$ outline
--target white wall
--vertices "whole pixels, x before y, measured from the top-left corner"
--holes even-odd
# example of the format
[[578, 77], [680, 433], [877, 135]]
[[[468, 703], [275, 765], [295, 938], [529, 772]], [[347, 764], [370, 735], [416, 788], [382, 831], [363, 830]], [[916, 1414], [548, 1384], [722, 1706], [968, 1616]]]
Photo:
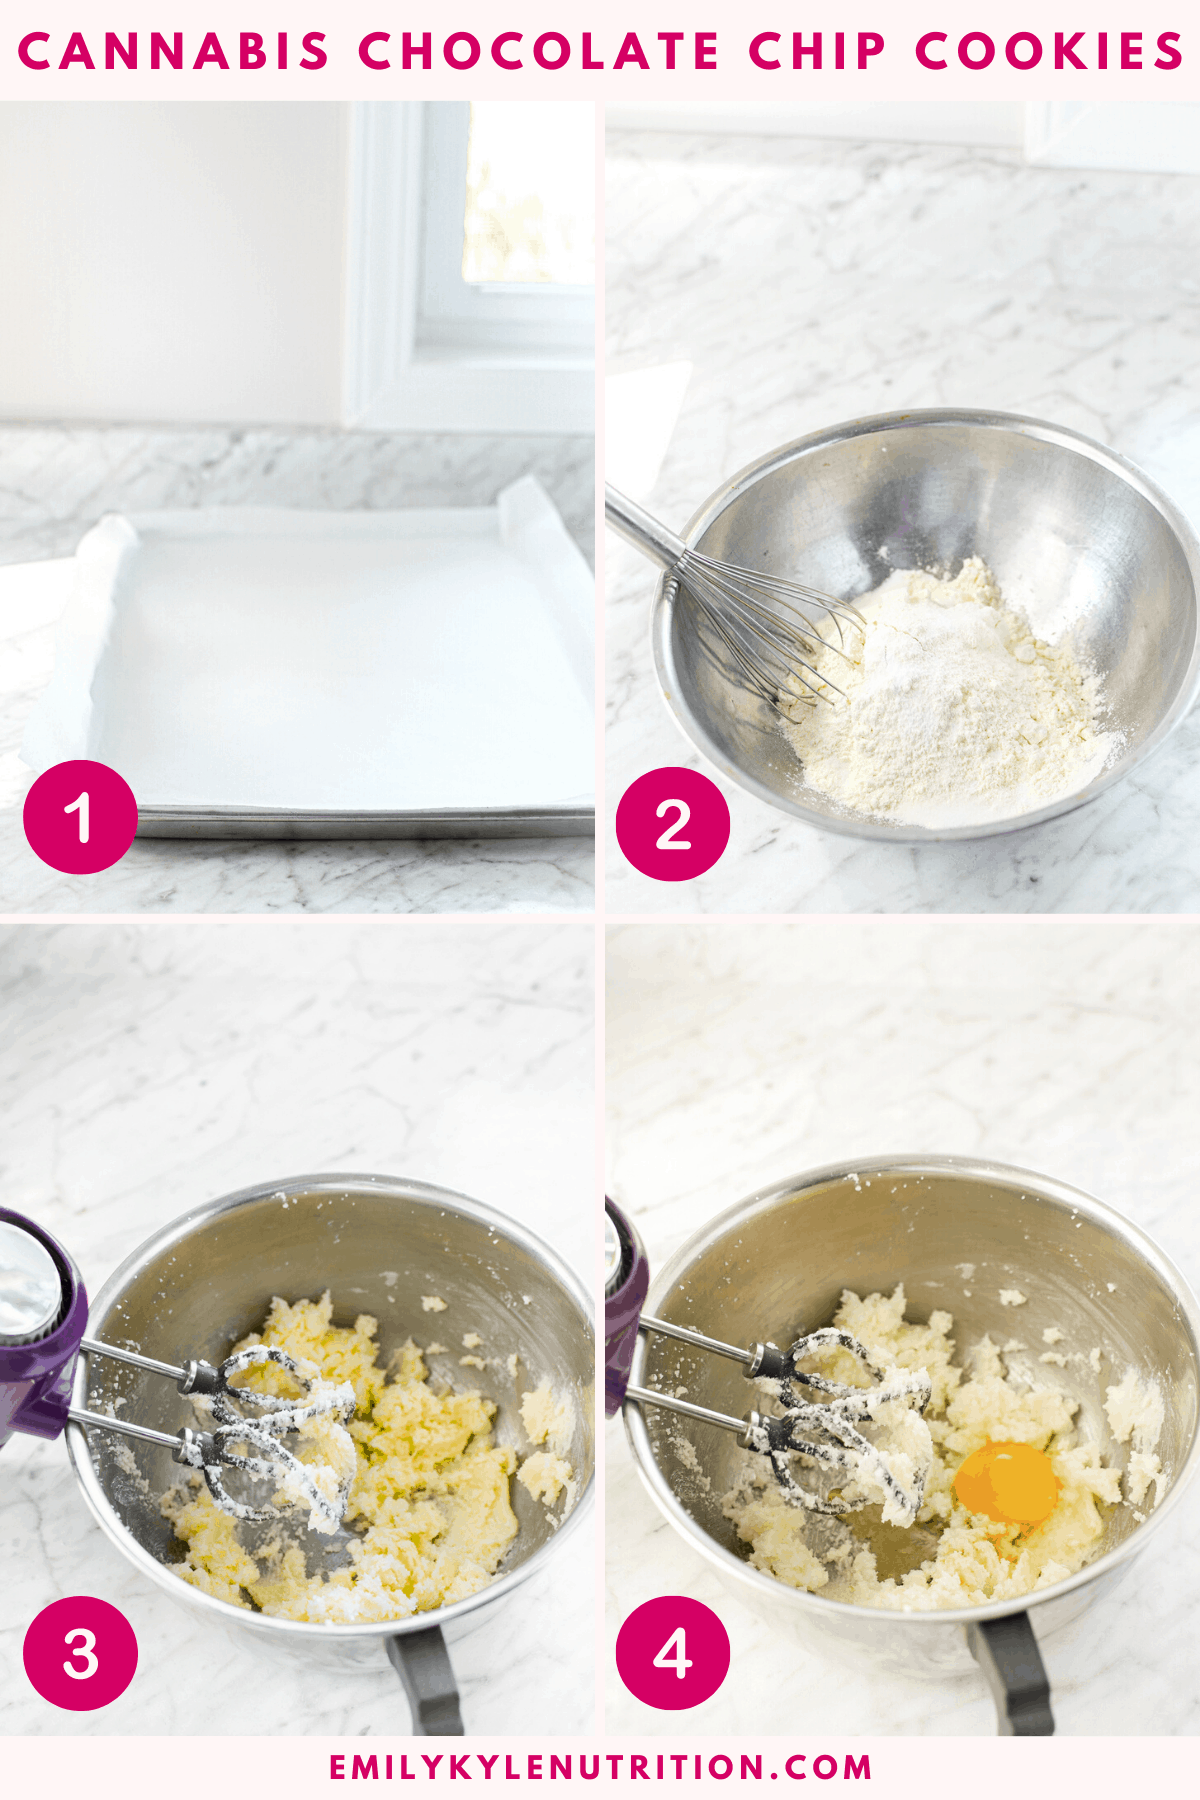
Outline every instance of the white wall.
[[339, 420], [348, 107], [330, 103], [11, 104], [0, 106], [0, 420], [34, 420], [336, 424]]

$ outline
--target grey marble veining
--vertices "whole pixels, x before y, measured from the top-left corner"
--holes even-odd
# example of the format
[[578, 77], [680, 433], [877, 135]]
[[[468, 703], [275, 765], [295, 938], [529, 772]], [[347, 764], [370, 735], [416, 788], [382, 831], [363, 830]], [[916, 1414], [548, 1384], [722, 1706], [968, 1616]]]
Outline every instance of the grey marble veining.
[[[285, 922], [3, 926], [0, 930], [0, 998], [9, 1027], [0, 1080], [6, 1126], [0, 1159], [5, 1204], [35, 1216], [74, 1253], [92, 1293], [139, 1242], [191, 1205], [263, 1180], [317, 1170], [396, 1173], [461, 1190], [528, 1224], [586, 1277], [594, 1260], [593, 933], [589, 925]], [[142, 1579], [100, 1532], [78, 1493], [63, 1443], [15, 1436], [0, 1453], [0, 1539], [5, 1545], [5, 1601], [0, 1613], [0, 1732], [14, 1734], [402, 1735], [410, 1729], [406, 1701], [381, 1651], [379, 1672], [339, 1677], [272, 1661], [212, 1628]], [[594, 1525], [586, 1519], [541, 1571], [451, 1648], [470, 1734], [585, 1734], [595, 1728]], [[62, 1595], [84, 1592], [108, 1599], [125, 1611], [140, 1640], [139, 1673], [123, 1698], [99, 1712], [64, 1713], [39, 1698], [20, 1665], [24, 1629], [41, 1608]]]
[[[589, 560], [594, 556], [594, 453], [590, 437], [523, 437], [128, 426], [0, 426], [0, 565], [69, 555], [94, 521], [109, 510], [210, 505], [273, 505], [350, 510], [442, 505], [489, 505], [503, 485], [529, 471], [540, 478]], [[36, 859], [25, 841], [19, 812], [33, 777], [17, 755], [27, 716], [53, 668], [53, 621], [0, 625], [0, 910], [15, 913], [223, 913], [584, 912], [594, 907], [594, 852], [590, 839], [284, 844], [231, 844], [138, 840], [119, 865], [94, 877], [63, 877]]]
[[[709, 1218], [766, 1185], [834, 1160], [920, 1152], [988, 1157], [1044, 1172], [1099, 1196], [1152, 1235], [1195, 1290], [1200, 1283], [1200, 1136], [1193, 1097], [1200, 1072], [1194, 1023], [1200, 1002], [1200, 927], [1173, 921], [1112, 923], [858, 919], [759, 924], [733, 921], [609, 927], [606, 1027], [609, 1192], [636, 1219], [655, 1270]], [[801, 1635], [786, 1639], [733, 1597], [658, 1511], [635, 1472], [619, 1423], [609, 1423], [606, 1447], [606, 1552], [609, 1643], [632, 1608], [657, 1593], [690, 1593], [716, 1609], [732, 1638], [732, 1670], [717, 1695], [688, 1714], [689, 1731], [714, 1733], [993, 1735], [996, 1717], [981, 1680], [909, 1681], [834, 1659]], [[1060, 1735], [1195, 1734], [1200, 1728], [1200, 1699], [1184, 1672], [1200, 1660], [1200, 1493], [1194, 1483], [1188, 1501], [1157, 1533], [1121, 1587], [1043, 1645]], [[605, 1721], [610, 1732], [669, 1734], [679, 1725], [635, 1701], [620, 1684], [609, 1658]]]
[[72, 554], [81, 536], [105, 511], [250, 504], [336, 510], [377, 510], [406, 507], [491, 505], [501, 487], [529, 472], [539, 477], [585, 555], [594, 560], [594, 451], [591, 437], [447, 434], [197, 426], [0, 425], [0, 564]]
[[[1200, 514], [1200, 283], [1193, 249], [1200, 236], [1200, 179], [1025, 167], [1013, 152], [946, 147], [612, 132], [607, 143], [606, 369], [613, 373], [687, 359], [695, 367], [662, 472], [646, 504], [677, 529], [721, 482], [771, 447], [860, 414], [944, 405], [1019, 411], [1061, 423], [1103, 441], [1138, 463], [1195, 520]], [[1156, 758], [1087, 808], [1029, 832], [968, 844], [894, 848], [817, 832], [719, 780], [733, 815], [730, 846], [712, 872], [691, 883], [655, 883], [630, 869], [609, 834], [606, 905], [614, 912], [1165, 912], [1194, 910], [1200, 893], [1200, 721], [1194, 715]], [[606, 538], [609, 811], [638, 773], [667, 764], [706, 767], [672, 722], [657, 692], [647, 637], [653, 571], [612, 532]]]

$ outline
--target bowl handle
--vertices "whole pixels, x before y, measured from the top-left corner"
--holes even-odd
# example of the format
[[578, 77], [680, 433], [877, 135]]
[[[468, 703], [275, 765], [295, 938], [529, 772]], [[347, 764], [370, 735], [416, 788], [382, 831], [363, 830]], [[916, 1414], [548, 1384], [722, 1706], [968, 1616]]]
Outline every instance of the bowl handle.
[[412, 1735], [443, 1736], [465, 1736], [460, 1710], [458, 1690], [441, 1627], [434, 1625], [422, 1631], [389, 1637], [385, 1645], [388, 1657], [400, 1677], [412, 1710]]
[[967, 1627], [968, 1647], [981, 1669], [997, 1707], [998, 1735], [1053, 1735], [1055, 1728], [1051, 1707], [1049, 1681], [1028, 1614], [1023, 1612], [996, 1619], [970, 1623]]

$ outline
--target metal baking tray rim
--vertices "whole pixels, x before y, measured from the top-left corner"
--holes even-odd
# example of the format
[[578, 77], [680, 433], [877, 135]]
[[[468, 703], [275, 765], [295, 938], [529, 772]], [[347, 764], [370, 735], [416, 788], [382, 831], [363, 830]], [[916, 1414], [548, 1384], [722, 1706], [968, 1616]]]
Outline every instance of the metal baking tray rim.
[[406, 811], [280, 810], [265, 808], [149, 805], [140, 807], [137, 834], [140, 838], [258, 840], [451, 839], [594, 836], [596, 811], [591, 804], [478, 810], [464, 809], [410, 810]]

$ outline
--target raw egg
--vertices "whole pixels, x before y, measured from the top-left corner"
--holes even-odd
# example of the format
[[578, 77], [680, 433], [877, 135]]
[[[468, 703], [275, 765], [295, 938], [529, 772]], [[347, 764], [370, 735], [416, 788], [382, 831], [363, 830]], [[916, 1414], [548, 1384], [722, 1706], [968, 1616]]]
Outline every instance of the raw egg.
[[1047, 1455], [1030, 1445], [1016, 1442], [989, 1442], [969, 1456], [957, 1470], [952, 1483], [960, 1503], [971, 1513], [981, 1513], [1000, 1523], [1036, 1524], [1047, 1518], [1056, 1506], [1060, 1486]]

